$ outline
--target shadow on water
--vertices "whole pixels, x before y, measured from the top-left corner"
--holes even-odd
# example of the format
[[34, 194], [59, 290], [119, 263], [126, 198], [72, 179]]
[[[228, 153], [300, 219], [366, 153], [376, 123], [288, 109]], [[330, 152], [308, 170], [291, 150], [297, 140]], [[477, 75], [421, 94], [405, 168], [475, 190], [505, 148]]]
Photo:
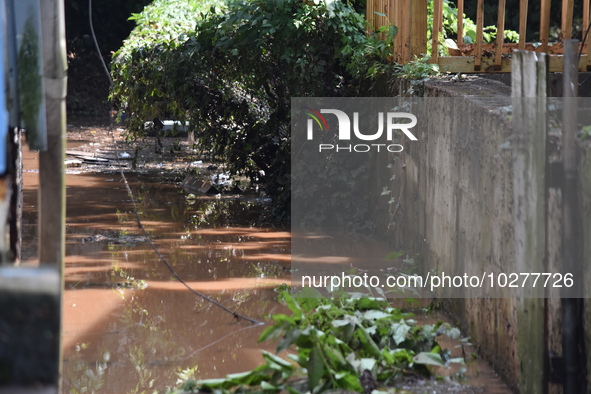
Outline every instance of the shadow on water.
[[[257, 340], [264, 327], [236, 321], [232, 316], [190, 292], [176, 280], [155, 254], [138, 229], [130, 200], [118, 174], [77, 174], [67, 176], [67, 211], [63, 343], [64, 359], [63, 382], [64, 392], [95, 392], [114, 393], [162, 390], [193, 374], [198, 378], [222, 377], [227, 374], [251, 369], [261, 363], [260, 349], [274, 350], [271, 344], [258, 344]], [[263, 321], [267, 315], [284, 311], [273, 290], [279, 284], [289, 282], [290, 234], [285, 230], [253, 226], [265, 201], [259, 199], [199, 197], [186, 199], [189, 192], [172, 183], [161, 183], [157, 177], [142, 176], [129, 179], [144, 224], [155, 244], [176, 271], [190, 286], [243, 315]], [[28, 171], [25, 175], [24, 235], [29, 241], [23, 245], [30, 255], [35, 255], [35, 202], [37, 186], [36, 174]]]

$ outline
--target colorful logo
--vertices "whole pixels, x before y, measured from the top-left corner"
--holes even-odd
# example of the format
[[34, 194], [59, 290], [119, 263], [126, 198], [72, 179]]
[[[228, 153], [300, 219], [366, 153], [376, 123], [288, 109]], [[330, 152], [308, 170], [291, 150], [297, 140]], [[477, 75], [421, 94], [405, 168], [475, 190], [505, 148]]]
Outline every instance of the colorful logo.
[[321, 114], [321, 113], [310, 108], [304, 108], [304, 111], [305, 109], [307, 115], [311, 117], [318, 125], [319, 126], [321, 131], [325, 131], [324, 130], [328, 131], [329, 129], [328, 125], [325, 119]]
[[[331, 114], [337, 117], [338, 123], [338, 139], [342, 141], [347, 141], [351, 140], [353, 134], [356, 139], [364, 141], [375, 141], [380, 139], [385, 131], [387, 141], [394, 141], [394, 132], [398, 130], [402, 132], [412, 141], [417, 141], [417, 138], [410, 131], [417, 123], [417, 118], [413, 113], [390, 112], [385, 113], [381, 111], [377, 113], [378, 127], [377, 132], [370, 134], [366, 134], [361, 132], [359, 116], [359, 112], [353, 112], [353, 121], [351, 122], [350, 116], [342, 110], [336, 109], [321, 109], [317, 111], [310, 108], [304, 108], [309, 117], [307, 120], [307, 136], [308, 140], [313, 140], [313, 125], [315, 120], [321, 131], [329, 130], [328, 124], [322, 114]], [[402, 122], [406, 119], [411, 122]]]

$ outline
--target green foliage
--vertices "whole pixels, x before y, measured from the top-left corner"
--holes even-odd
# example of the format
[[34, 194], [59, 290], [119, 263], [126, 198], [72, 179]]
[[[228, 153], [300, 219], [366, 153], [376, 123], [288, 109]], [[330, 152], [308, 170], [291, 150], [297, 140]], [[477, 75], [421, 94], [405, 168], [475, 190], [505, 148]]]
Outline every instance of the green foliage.
[[412, 61], [400, 66], [398, 70], [398, 76], [404, 79], [419, 80], [423, 80], [430, 77], [439, 75], [439, 66], [436, 64], [429, 63], [429, 58], [425, 57], [421, 58], [415, 57]]
[[145, 7], [141, 13], [133, 13], [129, 19], [137, 24], [135, 28], [116, 56], [127, 55], [137, 49], [145, 48], [162, 43], [168, 43], [181, 41], [187, 37], [181, 35], [193, 32], [197, 24], [198, 20], [202, 18], [204, 13], [208, 11], [215, 6], [225, 9], [225, 1], [211, 0], [185, 0], [181, 1], [161, 0], [157, 0]]
[[[227, 4], [214, 0], [157, 0], [141, 13], [131, 16], [138, 25], [112, 60], [113, 96], [126, 116], [131, 137], [144, 134], [144, 122], [156, 117], [189, 121], [202, 149], [228, 164], [228, 170], [235, 175], [242, 175], [266, 184], [267, 193], [274, 198], [277, 216], [288, 218], [291, 186], [291, 135], [290, 124], [291, 98], [311, 96], [329, 97], [358, 95], [394, 75], [404, 78], [423, 80], [439, 72], [423, 58], [418, 58], [401, 67], [391, 60], [397, 28], [390, 24], [367, 36], [365, 19], [348, 4], [340, 1], [260, 0], [231, 2]], [[445, 38], [455, 35], [457, 11], [447, 0], [444, 5]], [[330, 183], [352, 184], [353, 179], [341, 179], [330, 173], [332, 167], [327, 165], [327, 171], [321, 175]], [[354, 162], [355, 178], [368, 178], [368, 168]], [[471, 37], [475, 31], [474, 23], [465, 18], [466, 37]], [[484, 39], [491, 40], [495, 32], [489, 31]], [[360, 218], [364, 207], [355, 210]]]
[[[374, 79], [383, 74], [395, 74], [397, 65], [391, 61], [391, 56], [394, 49], [394, 39], [398, 32], [398, 27], [390, 23], [381, 27], [376, 31], [369, 34], [364, 42], [360, 45], [356, 47], [352, 55], [352, 60], [348, 67], [349, 71], [360, 78]], [[380, 16], [386, 16], [384, 13], [374, 12]]]
[[[212, 379], [198, 382], [201, 390], [224, 392], [229, 390], [278, 392], [285, 391], [292, 393], [304, 391], [317, 392], [339, 389], [360, 392], [365, 391], [359, 378], [364, 374], [370, 374], [379, 385], [390, 385], [398, 378], [405, 375], [429, 375], [428, 366], [443, 366], [449, 363], [464, 363], [463, 359], [449, 359], [449, 351], [441, 349], [435, 340], [438, 335], [458, 336], [460, 331], [443, 324], [420, 326], [407, 314], [381, 300], [364, 297], [344, 297], [333, 300], [320, 297], [309, 288], [297, 298], [291, 295], [287, 288], [283, 286], [279, 298], [291, 310], [291, 315], [278, 314], [272, 316], [274, 324], [266, 329], [259, 340], [278, 339], [277, 354], [295, 345], [298, 353], [288, 355], [291, 363], [267, 352], [263, 352], [265, 363], [251, 371], [227, 376], [222, 379]], [[304, 373], [305, 379], [299, 378]]]
[[[444, 45], [440, 46], [441, 55], [445, 55], [445, 48], [451, 48], [458, 49], [452, 41], [447, 38], [457, 37], [457, 33], [458, 11], [453, 2], [449, 0], [443, 0], [443, 32], [438, 39]], [[457, 40], [466, 44], [471, 44], [476, 42], [476, 36], [477, 28], [475, 23], [469, 18], [464, 15], [463, 24], [463, 36]], [[433, 8], [434, 2], [431, 0], [428, 3], [428, 51], [430, 51], [433, 21]], [[496, 26], [486, 26], [483, 30], [483, 37], [484, 41], [489, 43], [495, 40], [497, 32]], [[519, 38], [519, 34], [512, 30], [505, 30], [505, 39], [511, 42], [517, 42]]]
[[583, 127], [582, 128], [579, 135], [580, 139], [583, 140], [591, 139], [591, 125], [587, 125]]
[[343, 96], [352, 95], [355, 78], [365, 78], [368, 54], [364, 49], [369, 45], [383, 58], [386, 51], [375, 37], [368, 45], [364, 19], [347, 4], [339, 1], [261, 0], [230, 3], [224, 13], [214, 8], [206, 12], [197, 12], [205, 6], [194, 1], [159, 0], [133, 19], [139, 24], [124, 45], [115, 55], [112, 68], [114, 84], [112, 95], [125, 109], [129, 120], [128, 128], [139, 135], [143, 132], [143, 123], [155, 117], [189, 120], [203, 147], [228, 163], [231, 172], [243, 174], [267, 182], [268, 191], [276, 198], [285, 211], [289, 197], [290, 117], [290, 98], [301, 96]]

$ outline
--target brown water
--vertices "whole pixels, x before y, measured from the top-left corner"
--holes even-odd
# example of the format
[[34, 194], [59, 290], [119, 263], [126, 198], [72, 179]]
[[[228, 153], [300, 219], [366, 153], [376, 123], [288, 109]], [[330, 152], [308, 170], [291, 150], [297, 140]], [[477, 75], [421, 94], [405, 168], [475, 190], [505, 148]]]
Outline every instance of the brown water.
[[[232, 316], [192, 293], [177, 281], [146, 242], [119, 244], [114, 240], [140, 234], [128, 195], [119, 175], [82, 173], [67, 175], [67, 226], [63, 342], [64, 359], [63, 384], [64, 392], [79, 391], [113, 393], [160, 390], [176, 384], [181, 370], [194, 369], [196, 378], [216, 377], [253, 368], [261, 362], [260, 347], [273, 350], [271, 345], [261, 346], [257, 340], [264, 327], [236, 321]], [[254, 227], [249, 224], [260, 214], [261, 200], [202, 198], [192, 201], [185, 198], [188, 193], [172, 183], [162, 183], [157, 176], [129, 179], [143, 221], [155, 244], [176, 271], [190, 286], [243, 315], [263, 321], [267, 315], [284, 310], [275, 300], [274, 288], [281, 283], [289, 283], [289, 233], [281, 230]], [[29, 152], [25, 159], [25, 209], [23, 223], [25, 257], [36, 255], [35, 223], [38, 174], [34, 169], [38, 156]], [[96, 242], [83, 242], [83, 238], [100, 234], [110, 239]]]
[[[257, 340], [264, 327], [236, 321], [233, 317], [192, 293], [176, 280], [147, 243], [130, 237], [141, 234], [136, 224], [131, 202], [119, 174], [101, 174], [68, 170], [67, 188], [66, 258], [63, 327], [63, 392], [118, 393], [163, 391], [192, 375], [199, 379], [217, 377], [254, 368], [261, 363], [260, 349], [275, 350], [271, 344], [258, 344]], [[137, 202], [141, 218], [157, 247], [178, 273], [190, 286], [243, 315], [259, 320], [266, 320], [269, 314], [286, 311], [275, 299], [274, 287], [282, 283], [289, 283], [290, 233], [281, 229], [256, 227], [252, 225], [261, 212], [262, 201], [255, 198], [227, 199], [210, 197], [186, 198], [189, 192], [157, 175], [128, 177]], [[468, 386], [427, 381], [406, 382], [402, 388], [408, 392], [509, 392], [486, 363], [480, 361], [468, 367]], [[36, 203], [38, 184], [37, 155], [28, 151], [25, 155], [25, 172], [23, 230], [24, 237], [23, 256], [26, 264], [36, 264]], [[83, 242], [86, 238], [100, 234], [108, 239], [95, 242]], [[450, 343], [450, 348], [458, 348], [457, 343]]]

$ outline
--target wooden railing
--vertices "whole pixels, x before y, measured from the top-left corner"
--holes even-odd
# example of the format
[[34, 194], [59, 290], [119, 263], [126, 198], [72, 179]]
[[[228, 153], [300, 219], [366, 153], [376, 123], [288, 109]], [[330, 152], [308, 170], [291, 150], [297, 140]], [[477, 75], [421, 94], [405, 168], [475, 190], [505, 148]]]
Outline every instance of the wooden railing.
[[[529, 0], [520, 0], [519, 10], [506, 10], [506, 0], [497, 0], [497, 31], [496, 42], [484, 43], [484, 20], [485, 0], [457, 0], [457, 38], [453, 39], [457, 48], [448, 48], [444, 56], [440, 55], [440, 34], [443, 28], [443, 0], [367, 0], [367, 18], [371, 27], [376, 30], [382, 26], [392, 24], [398, 27], [398, 33], [394, 42], [393, 60], [405, 64], [415, 57], [427, 54], [427, 35], [430, 28], [431, 62], [439, 64], [441, 71], [458, 72], [511, 72], [511, 54], [514, 49], [529, 50], [549, 54], [549, 71], [562, 71], [563, 41], [572, 38], [574, 17], [582, 21], [582, 37], [590, 24], [590, 0], [582, 0], [582, 15], [574, 15], [574, 0], [562, 0], [561, 12], [562, 16], [560, 29], [561, 35], [558, 41], [550, 42], [550, 13], [559, 11], [551, 9], [551, 0], [540, 0], [539, 43], [526, 43], [526, 30], [531, 27], [527, 21], [528, 11], [530, 4]], [[465, 21], [464, 16], [465, 2], [473, 1], [476, 6], [476, 40], [470, 44], [464, 43]], [[519, 14], [519, 43], [505, 43], [505, 23], [507, 12]], [[580, 71], [591, 71], [591, 57], [588, 53], [589, 38], [581, 44]], [[433, 1], [433, 24], [428, 27], [428, 1]]]

